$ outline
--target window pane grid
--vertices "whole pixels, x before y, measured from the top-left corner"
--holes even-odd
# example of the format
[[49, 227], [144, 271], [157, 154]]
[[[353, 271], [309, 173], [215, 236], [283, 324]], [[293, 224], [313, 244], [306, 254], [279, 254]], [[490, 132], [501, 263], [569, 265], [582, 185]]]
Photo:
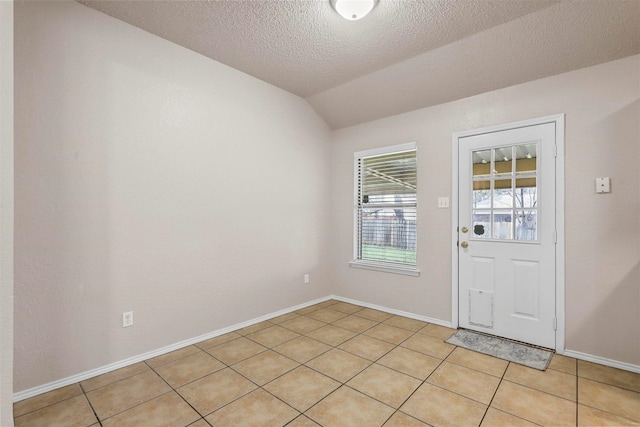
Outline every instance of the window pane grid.
[[471, 238], [478, 239], [537, 241], [537, 148], [537, 143], [525, 144], [481, 150], [472, 153], [473, 208], [472, 217], [473, 230]]

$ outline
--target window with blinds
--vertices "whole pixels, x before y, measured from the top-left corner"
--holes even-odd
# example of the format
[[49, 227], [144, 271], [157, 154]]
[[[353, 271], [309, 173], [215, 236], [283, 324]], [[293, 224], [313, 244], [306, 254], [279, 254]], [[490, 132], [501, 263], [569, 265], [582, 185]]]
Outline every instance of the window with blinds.
[[356, 175], [355, 204], [355, 214], [356, 230], [354, 256], [356, 262], [379, 264], [397, 268], [416, 267], [417, 234], [416, 223], [417, 189], [416, 151], [415, 144], [411, 143], [368, 152], [356, 153], [355, 160]]

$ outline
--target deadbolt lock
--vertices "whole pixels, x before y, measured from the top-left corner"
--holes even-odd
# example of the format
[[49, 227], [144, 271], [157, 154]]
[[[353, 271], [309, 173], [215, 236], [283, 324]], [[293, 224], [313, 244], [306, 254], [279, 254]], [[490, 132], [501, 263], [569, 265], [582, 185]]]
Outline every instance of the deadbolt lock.
[[461, 229], [462, 233], [466, 233], [468, 232], [468, 228], [463, 226]]

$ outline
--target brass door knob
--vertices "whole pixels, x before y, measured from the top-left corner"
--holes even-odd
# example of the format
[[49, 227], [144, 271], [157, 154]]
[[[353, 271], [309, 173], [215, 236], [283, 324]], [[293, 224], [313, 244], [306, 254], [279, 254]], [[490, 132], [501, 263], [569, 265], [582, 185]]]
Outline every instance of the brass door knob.
[[468, 242], [464, 241], [462, 242], [460, 243], [462, 244], [460, 244], [463, 249], [469, 248], [467, 247], [469, 246]]

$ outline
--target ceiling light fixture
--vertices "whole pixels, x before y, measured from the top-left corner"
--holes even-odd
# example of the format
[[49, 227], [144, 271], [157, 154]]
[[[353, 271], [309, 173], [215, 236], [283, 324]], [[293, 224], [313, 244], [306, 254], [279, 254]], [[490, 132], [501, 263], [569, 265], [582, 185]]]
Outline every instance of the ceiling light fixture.
[[334, 9], [345, 19], [353, 21], [358, 20], [364, 17], [373, 9], [377, 2], [377, 0], [329, 0]]

